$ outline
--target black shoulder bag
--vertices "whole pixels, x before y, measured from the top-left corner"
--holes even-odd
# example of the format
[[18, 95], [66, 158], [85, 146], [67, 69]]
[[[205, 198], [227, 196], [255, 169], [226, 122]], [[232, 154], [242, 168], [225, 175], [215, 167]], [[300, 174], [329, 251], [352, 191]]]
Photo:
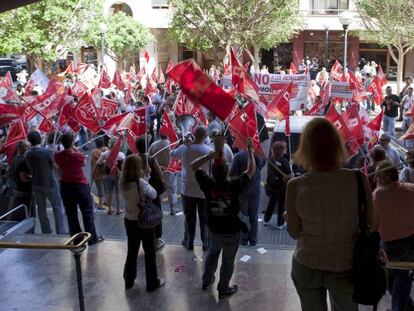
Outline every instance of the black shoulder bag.
[[380, 236], [378, 232], [370, 232], [368, 227], [366, 195], [361, 172], [356, 170], [358, 190], [358, 205], [359, 227], [359, 233], [354, 248], [352, 271], [352, 279], [354, 287], [353, 299], [356, 303], [364, 305], [371, 305], [376, 306], [386, 292], [386, 275], [384, 267], [379, 258], [380, 242]]
[[156, 227], [162, 220], [163, 214], [162, 210], [151, 201], [147, 199], [146, 195], [144, 193], [144, 200], [142, 200], [141, 190], [139, 181], [137, 181], [137, 188], [140, 199], [138, 203], [138, 208], [140, 209], [137, 222], [139, 227], [143, 229], [150, 229]]

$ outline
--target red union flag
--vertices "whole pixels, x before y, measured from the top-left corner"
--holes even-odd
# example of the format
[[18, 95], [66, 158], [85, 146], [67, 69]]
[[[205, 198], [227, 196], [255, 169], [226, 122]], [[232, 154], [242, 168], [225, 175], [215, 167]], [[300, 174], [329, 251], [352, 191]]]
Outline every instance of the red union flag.
[[293, 63], [291, 63], [289, 71], [289, 74], [297, 74], [298, 72], [297, 68], [296, 67]]
[[111, 171], [111, 175], [115, 175], [116, 171], [116, 162], [118, 155], [120, 151], [122, 139], [121, 136], [117, 135], [117, 141], [116, 143], [110, 151], [110, 152], [107, 159], [106, 158], [105, 166], [109, 168]]
[[101, 105], [100, 111], [101, 109], [100, 113], [101, 119], [106, 120], [107, 120], [113, 116], [115, 115], [118, 104], [117, 102], [104, 97], [102, 97], [100, 101], [100, 107]]
[[79, 80], [77, 82], [70, 87], [72, 94], [78, 98], [80, 98], [88, 91], [88, 87], [83, 83]]
[[140, 136], [144, 134], [146, 130], [145, 113], [145, 109], [146, 108], [142, 107], [133, 111], [124, 113], [113, 117], [106, 122], [102, 129], [114, 133], [125, 130], [132, 131], [136, 136]]
[[8, 72], [4, 78], [0, 81], [0, 104], [9, 103], [20, 103], [20, 99], [18, 97], [15, 93], [11, 85], [10, 84], [10, 80], [11, 78], [9, 77], [10, 73]]
[[39, 130], [45, 132], [45, 133], [49, 133], [53, 131], [54, 131], [54, 126], [52, 122], [52, 121], [45, 118], [43, 118], [43, 119], [39, 126]]
[[183, 93], [189, 97], [194, 102], [199, 102], [222, 120], [226, 119], [232, 110], [235, 103], [234, 97], [224, 91], [211, 80], [206, 73], [205, 73], [195, 64], [194, 60], [186, 60], [176, 65], [168, 72], [168, 76], [181, 85]]
[[10, 104], [0, 104], [0, 125], [5, 125], [17, 120], [18, 119], [24, 114], [26, 109], [25, 106]]
[[268, 118], [272, 118], [276, 117], [279, 121], [281, 121], [289, 117], [290, 111], [290, 97], [292, 92], [292, 88], [293, 82], [289, 82], [291, 83], [286, 84], [283, 89], [279, 91], [272, 101], [267, 107], [266, 117]]
[[149, 53], [145, 48], [143, 55], [144, 53], [144, 58], [145, 58], [147, 65], [149, 63], [150, 57]]
[[25, 126], [24, 125], [20, 118], [17, 122], [12, 123], [8, 131], [7, 137], [5, 142], [2, 146], [2, 148], [6, 148], [10, 146], [15, 145], [18, 141], [25, 140], [27, 135]]
[[332, 122], [332, 123], [339, 131], [345, 140], [345, 141], [349, 141], [353, 137], [346, 123], [343, 119], [342, 117], [337, 111], [334, 104], [331, 104], [325, 116], [325, 118]]
[[379, 79], [381, 87], [385, 86], [388, 82], [386, 78], [386, 76], [383, 71], [381, 65], [382, 64], [379, 64], [378, 71], [377, 75]]
[[138, 152], [136, 145], [136, 141], [137, 137], [132, 131], [127, 131], [126, 138], [129, 149], [133, 152], [131, 153], [137, 154]]
[[375, 76], [372, 81], [368, 88], [368, 92], [372, 93], [372, 95], [374, 102], [378, 105], [380, 105], [381, 104], [383, 100], [383, 96], [381, 82], [378, 76]]
[[100, 125], [97, 119], [97, 112], [93, 100], [89, 94], [85, 94], [71, 112], [71, 118], [77, 121], [82, 125], [89, 129], [91, 132], [95, 133], [100, 131]]
[[157, 78], [158, 83], [165, 83], [165, 78], [162, 68], [161, 64], [159, 64], [158, 69], [158, 78], [157, 76], [158, 80]]
[[343, 66], [336, 60], [334, 64], [331, 69], [331, 77], [336, 80], [340, 80], [341, 76], [341, 73], [343, 69]]
[[117, 70], [116, 70], [113, 77], [112, 84], [116, 86], [119, 90], [123, 91], [125, 87], [122, 77], [119, 71]]
[[244, 108], [228, 122], [232, 130], [233, 134], [235, 135], [236, 139], [233, 145], [238, 148], [245, 149], [248, 139], [251, 138], [253, 142], [253, 146], [258, 153], [263, 155], [264, 153], [260, 144], [260, 141], [258, 133], [256, 116], [254, 106], [255, 105], [251, 103]]
[[177, 135], [174, 129], [170, 119], [167, 112], [164, 112], [164, 114], [162, 120], [162, 124], [160, 130], [160, 134], [169, 138], [170, 143], [174, 143], [179, 140], [178, 139]]
[[106, 71], [105, 67], [103, 67], [100, 78], [98, 85], [98, 89], [99, 88], [107, 89], [111, 87], [111, 82], [109, 77]]

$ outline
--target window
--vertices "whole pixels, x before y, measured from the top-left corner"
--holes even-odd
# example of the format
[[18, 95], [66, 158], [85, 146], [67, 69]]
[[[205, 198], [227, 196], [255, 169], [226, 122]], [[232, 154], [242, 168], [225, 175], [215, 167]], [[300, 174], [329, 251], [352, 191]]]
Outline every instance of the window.
[[169, 8], [168, 0], [152, 0], [152, 7], [155, 8]]
[[311, 14], [316, 15], [337, 15], [341, 12], [349, 9], [349, 0], [311, 0], [312, 4], [311, 9]]

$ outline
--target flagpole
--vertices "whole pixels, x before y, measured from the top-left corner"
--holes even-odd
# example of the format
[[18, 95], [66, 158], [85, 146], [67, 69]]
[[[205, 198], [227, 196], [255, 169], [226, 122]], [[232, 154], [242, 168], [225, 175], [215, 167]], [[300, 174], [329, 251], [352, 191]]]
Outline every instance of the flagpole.
[[[277, 171], [285, 178], [287, 179], [290, 178], [290, 175], [285, 174], [280, 168], [267, 157], [263, 154], [264, 155], [261, 155], [265, 160], [268, 164], [269, 165], [271, 166]], [[240, 136], [237, 136], [242, 140], [247, 143], [248, 140], [245, 138], [243, 136], [239, 131], [233, 128], [233, 131]]]
[[378, 173], [381, 173], [385, 171], [389, 170], [393, 168], [398, 167], [404, 164], [408, 164], [414, 161], [411, 160], [409, 161], [405, 161], [398, 164], [395, 164], [380, 170], [376, 171], [373, 172], [367, 175], [369, 177]]
[[266, 126], [266, 122], [265, 122], [262, 127], [258, 133], [259, 138], [260, 136], [260, 135], [263, 130]]
[[152, 155], [154, 157], [155, 157], [160, 153], [166, 149], [176, 145], [181, 141], [179, 140], [177, 140], [177, 141], [166, 146], [161, 149]]
[[84, 144], [79, 147], [80, 148], [82, 148], [95, 140], [96, 140], [103, 137], [107, 135], [108, 134], [103, 134], [101, 135], [96, 137], [88, 141]]
[[292, 159], [292, 155], [291, 140], [291, 135], [288, 135], [288, 139], [289, 151], [289, 164], [291, 168], [292, 171], [292, 163], [293, 163]]

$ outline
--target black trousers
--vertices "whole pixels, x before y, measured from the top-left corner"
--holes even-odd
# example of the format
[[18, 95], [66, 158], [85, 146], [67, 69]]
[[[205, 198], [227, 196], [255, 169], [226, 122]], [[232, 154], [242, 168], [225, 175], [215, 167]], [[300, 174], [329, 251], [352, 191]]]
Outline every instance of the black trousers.
[[89, 232], [92, 236], [91, 240], [89, 240], [88, 244], [94, 244], [97, 239], [96, 231], [94, 221], [94, 216], [92, 198], [91, 199], [90, 189], [88, 184], [66, 183], [61, 183], [61, 196], [67, 217], [70, 234], [72, 236], [83, 231], [81, 228], [78, 217], [78, 205], [79, 207], [83, 218], [83, 222], [84, 226], [86, 232]]
[[196, 231], [197, 213], [198, 213], [199, 222], [200, 228], [200, 234], [202, 242], [204, 247], [208, 247], [209, 240], [208, 239], [208, 230], [206, 226], [206, 200], [202, 198], [198, 198], [186, 196], [182, 194], [182, 199], [183, 209], [185, 216], [185, 226], [184, 241], [187, 247], [191, 248], [194, 244], [195, 235]]
[[266, 210], [265, 214], [264, 219], [265, 222], [269, 222], [273, 214], [276, 207], [277, 207], [277, 225], [281, 227], [284, 223], [283, 214], [285, 210], [285, 188], [281, 188], [280, 190], [273, 192], [270, 193], [269, 200]]
[[125, 281], [126, 286], [133, 285], [135, 279], [137, 274], [137, 258], [141, 242], [142, 242], [145, 255], [146, 286], [148, 291], [158, 286], [158, 279], [156, 261], [156, 255], [154, 241], [154, 229], [143, 229], [137, 226], [137, 222], [126, 219], [124, 220], [127, 237], [127, 243], [128, 247], [127, 256], [124, 268], [124, 272], [123, 276]]
[[[163, 231], [162, 228], [162, 221], [154, 228], [155, 234], [155, 238], [159, 239], [160, 237], [161, 239]], [[160, 197], [161, 196], [157, 196], [156, 199], [153, 200], [153, 202], [162, 212], [162, 205]]]

